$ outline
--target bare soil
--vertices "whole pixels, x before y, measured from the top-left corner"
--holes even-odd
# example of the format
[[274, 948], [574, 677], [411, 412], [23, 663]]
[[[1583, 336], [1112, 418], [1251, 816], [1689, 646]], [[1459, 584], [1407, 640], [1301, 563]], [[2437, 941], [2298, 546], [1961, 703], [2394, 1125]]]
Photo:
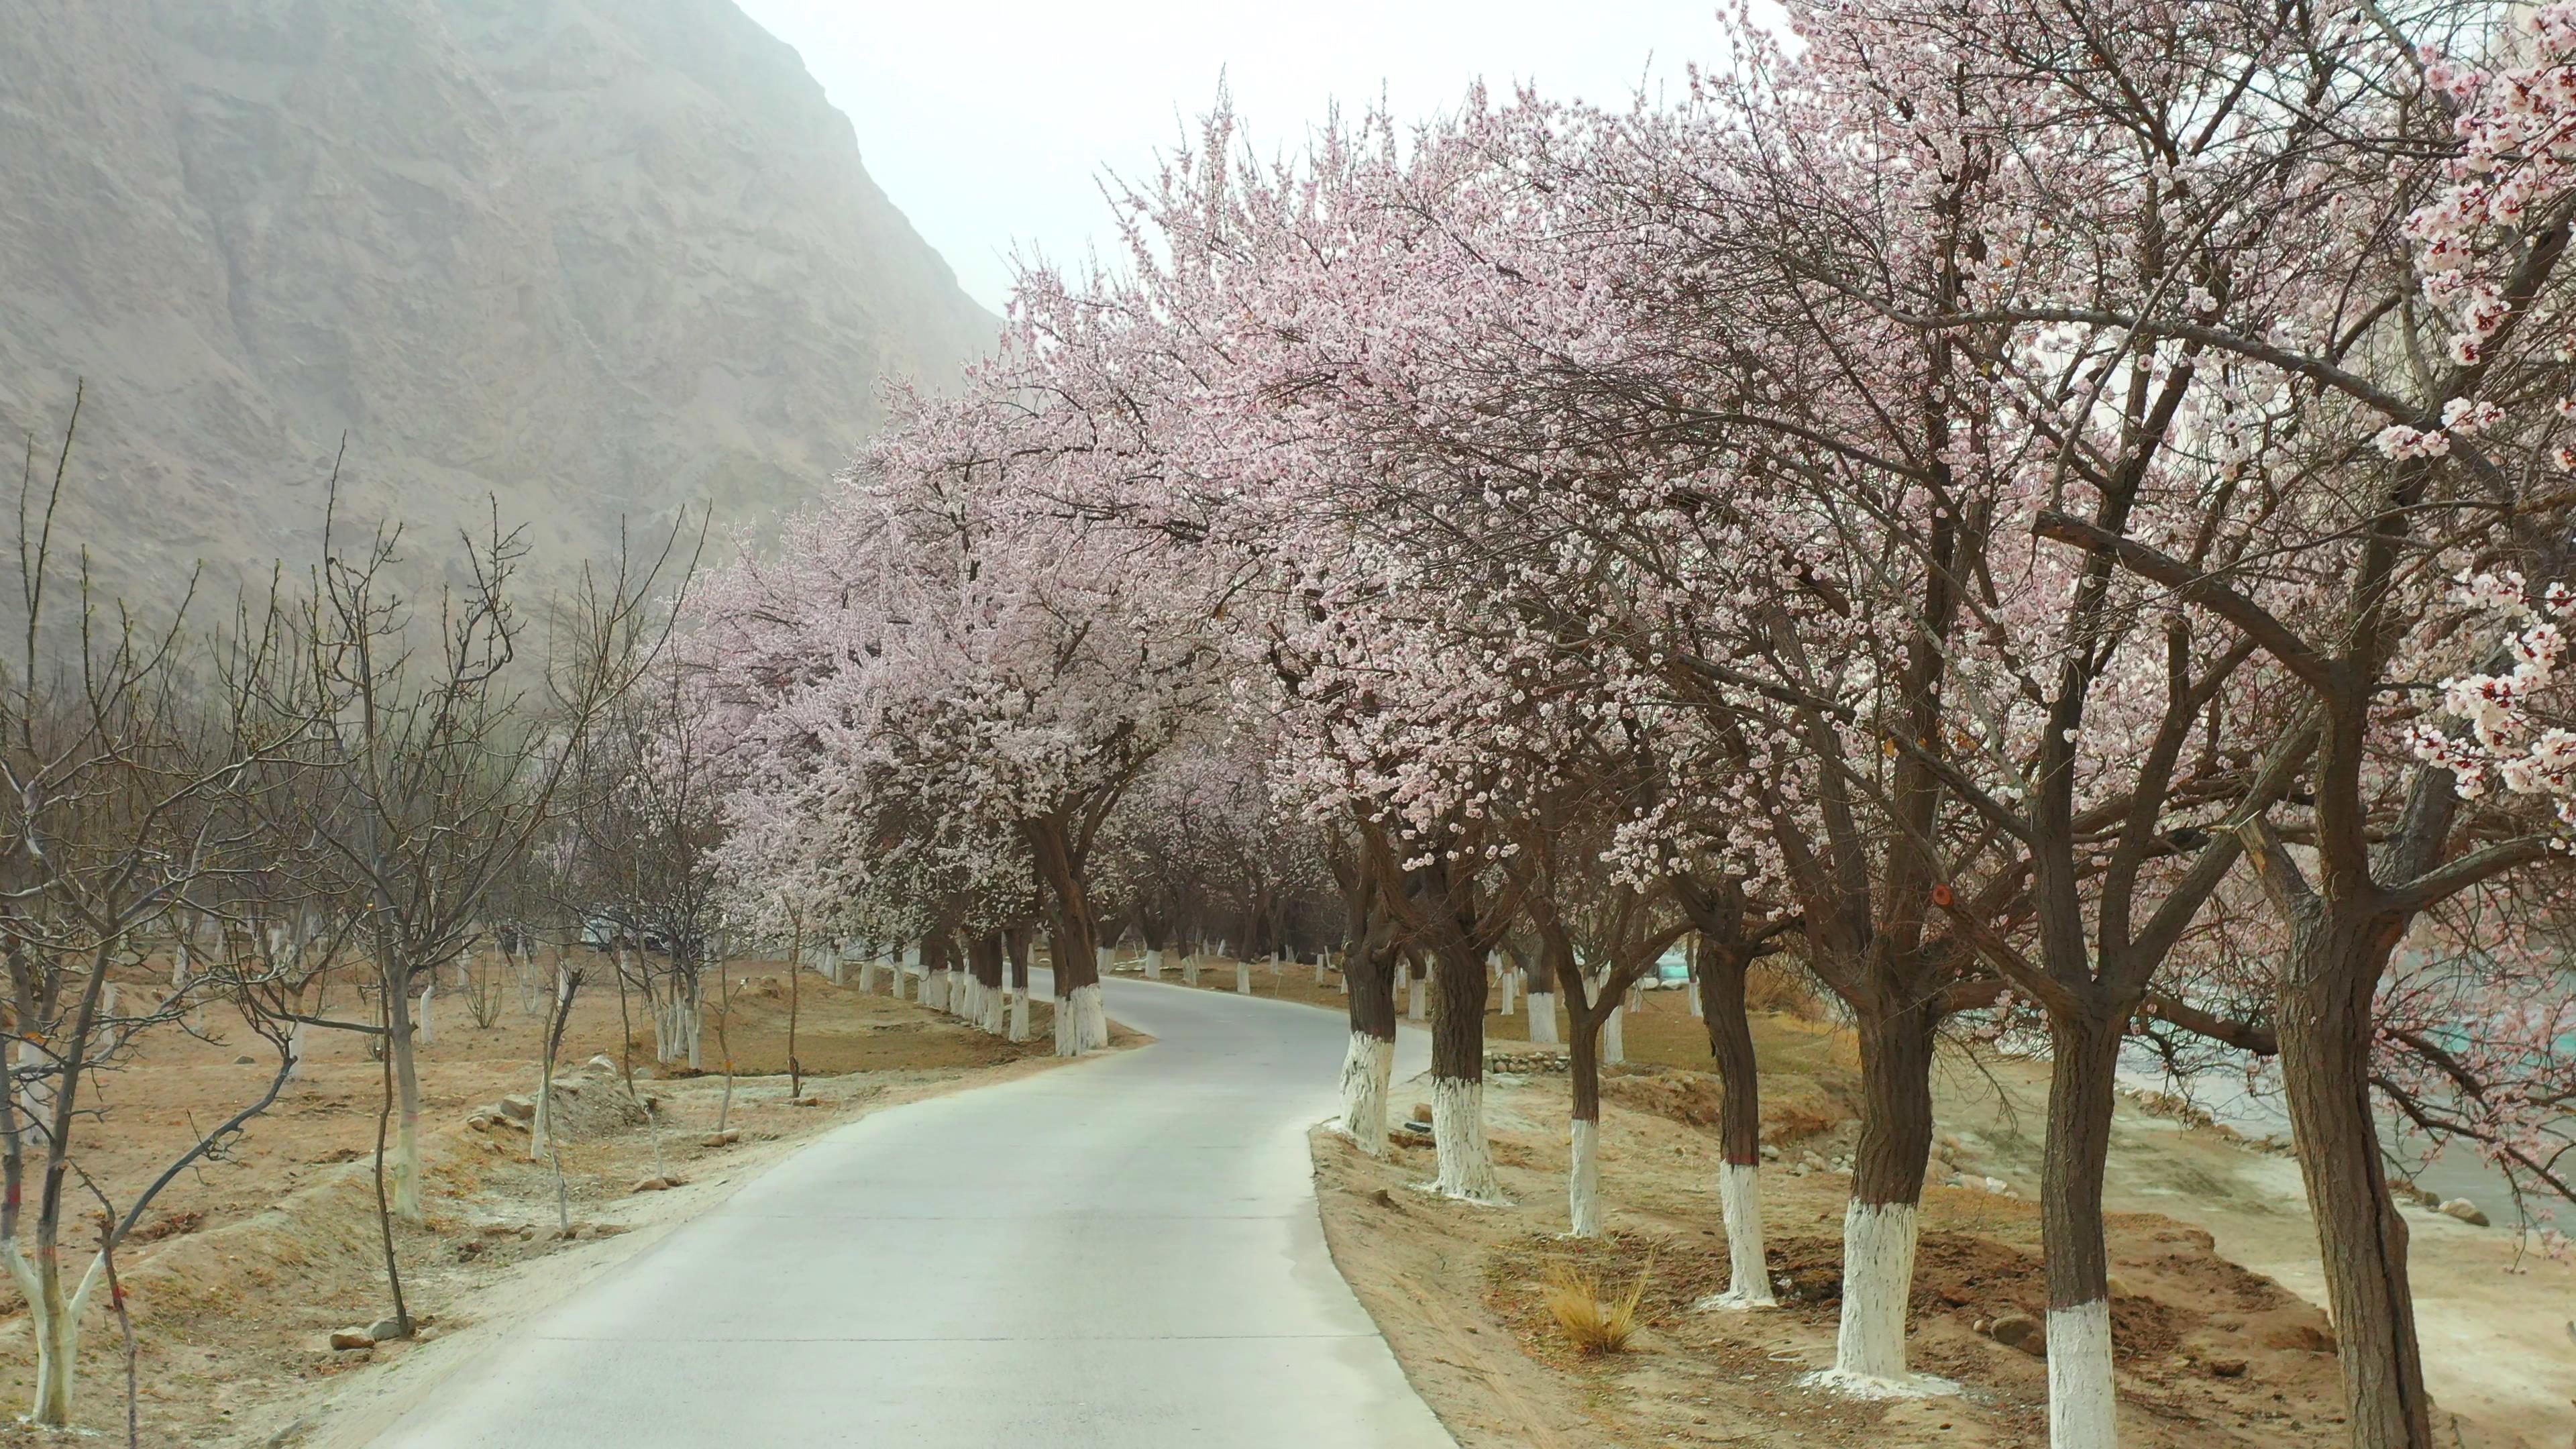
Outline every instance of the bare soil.
[[[334, 1352], [330, 1332], [391, 1316], [371, 1174], [383, 1072], [359, 1034], [315, 1031], [306, 1073], [223, 1157], [171, 1184], [118, 1260], [135, 1320], [144, 1444], [236, 1447], [344, 1442], [500, 1328], [551, 1302], [715, 1201], [811, 1136], [888, 1105], [1051, 1066], [1051, 1008], [1033, 1002], [1031, 1042], [1010, 1044], [919, 1006], [801, 974], [796, 983], [796, 1055], [807, 1074], [800, 1106], [787, 1080], [788, 980], [778, 962], [735, 962], [725, 990], [709, 985], [701, 1057], [708, 1072], [654, 1075], [647, 1011], [631, 1002], [629, 1039], [603, 962], [578, 1000], [564, 1047], [556, 1110], [571, 1234], [561, 1232], [554, 1166], [529, 1161], [530, 1134], [496, 1103], [536, 1093], [542, 1023], [507, 990], [487, 1027], [442, 982], [433, 1039], [421, 1049], [428, 1224], [395, 1232], [408, 1304], [425, 1325], [416, 1339]], [[81, 1163], [120, 1203], [208, 1125], [255, 1098], [267, 1083], [266, 1046], [211, 1007], [202, 1037], [168, 1034], [101, 1088], [107, 1115], [76, 1141]], [[123, 1349], [102, 1289], [84, 1320], [77, 1419], [122, 1441]], [[0, 1279], [0, 1404], [25, 1405], [34, 1354], [22, 1300]], [[728, 1050], [735, 1070], [727, 1139], [715, 1137]], [[55, 1441], [0, 1418], [0, 1446]], [[68, 1244], [96, 1233], [94, 1217], [65, 1230]], [[655, 1176], [676, 1180], [669, 1190], [634, 1190]]]

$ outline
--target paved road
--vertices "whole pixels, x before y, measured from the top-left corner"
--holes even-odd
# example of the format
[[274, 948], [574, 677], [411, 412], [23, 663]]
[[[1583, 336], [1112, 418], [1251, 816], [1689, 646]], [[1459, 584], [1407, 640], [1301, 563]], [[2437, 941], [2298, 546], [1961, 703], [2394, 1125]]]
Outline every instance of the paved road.
[[[1148, 1048], [878, 1113], [822, 1138], [620, 1269], [493, 1345], [374, 1443], [383, 1449], [901, 1446], [905, 1449], [1160, 1449], [1454, 1449], [1329, 1261], [1312, 1196], [1305, 1129], [1331, 1110], [1347, 1030], [1335, 1014], [1136, 981], [1111, 983], [1111, 1015], [1161, 1039]], [[1408, 1039], [1398, 1079], [1424, 1066], [1424, 1043]]]

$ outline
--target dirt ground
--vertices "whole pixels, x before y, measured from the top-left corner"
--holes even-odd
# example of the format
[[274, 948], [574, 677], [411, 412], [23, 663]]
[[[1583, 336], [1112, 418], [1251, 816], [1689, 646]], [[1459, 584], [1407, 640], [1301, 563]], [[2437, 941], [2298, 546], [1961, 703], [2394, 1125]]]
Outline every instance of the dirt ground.
[[[1693, 1312], [1688, 1305], [1723, 1283], [1727, 1265], [1715, 1190], [1717, 1093], [1702, 1027], [1680, 992], [1657, 992], [1624, 1023], [1628, 1061], [1606, 1085], [1602, 1192], [1613, 1237], [1597, 1244], [1565, 1240], [1565, 1080], [1544, 1049], [1526, 1050], [1526, 1014], [1486, 1019], [1495, 1072], [1487, 1105], [1510, 1208], [1469, 1207], [1412, 1190], [1433, 1174], [1429, 1140], [1400, 1133], [1383, 1163], [1327, 1130], [1315, 1134], [1319, 1195], [1334, 1254], [1424, 1393], [1465, 1446], [1740, 1443], [2044, 1445], [2045, 1364], [1982, 1331], [1999, 1313], [2044, 1311], [2036, 1204], [2045, 1066], [1951, 1052], [1936, 1077], [1937, 1147], [1914, 1298], [1913, 1354], [1917, 1369], [1958, 1381], [1958, 1396], [1864, 1404], [1805, 1388], [1798, 1380], [1831, 1362], [1857, 1063], [1850, 1038], [1808, 1012], [1758, 1016], [1767, 1137], [1781, 1154], [1764, 1175], [1772, 1270], [1797, 1285], [1780, 1310], [1754, 1315]], [[2294, 1162], [2235, 1135], [2124, 1100], [2115, 1125], [2109, 1201], [2125, 1444], [2160, 1446], [2342, 1444], [2340, 1390], [2313, 1235]], [[2526, 1251], [2521, 1235], [2409, 1208], [2418, 1316], [2442, 1439], [2466, 1449], [2560, 1449], [2576, 1439], [2576, 1351], [2564, 1326], [2576, 1309], [2576, 1267]], [[1559, 1258], [1622, 1290], [1650, 1260], [1642, 1348], [1603, 1360], [1573, 1356], [1540, 1305], [1544, 1264]], [[1311, 966], [1255, 971], [1255, 992], [1341, 1010], [1337, 985], [1313, 986]], [[1203, 972], [1202, 989], [1233, 990], [1231, 967]], [[1428, 1091], [1398, 1087], [1396, 1116]]]
[[[383, 1071], [356, 1033], [314, 1032], [306, 1073], [224, 1156], [172, 1183], [118, 1259], [136, 1322], [143, 1442], [154, 1445], [259, 1446], [338, 1442], [343, 1429], [508, 1323], [540, 1308], [711, 1203], [807, 1138], [884, 1106], [1052, 1065], [1050, 1008], [1033, 1002], [1031, 1042], [1013, 1045], [922, 1007], [802, 974], [796, 979], [797, 1055], [807, 1074], [803, 1106], [791, 1100], [786, 1076], [788, 980], [777, 962], [736, 962], [708, 993], [701, 1060], [718, 1069], [728, 1048], [737, 1071], [726, 1139], [713, 1135], [724, 1092], [722, 1072], [655, 1074], [643, 1003], [630, 1003], [637, 1095], [655, 1107], [651, 1127], [624, 1080], [620, 1008], [613, 986], [577, 997], [556, 1109], [567, 1139], [560, 1154], [573, 1233], [561, 1233], [553, 1166], [529, 1161], [529, 1132], [495, 1104], [535, 1093], [541, 1021], [506, 990], [486, 1027], [442, 987], [432, 1040], [421, 1049], [429, 1224], [395, 1232], [409, 1306], [426, 1325], [417, 1340], [334, 1352], [330, 1332], [390, 1315], [370, 1170]], [[265, 1045], [210, 1007], [202, 1039], [171, 1035], [102, 1085], [107, 1114], [75, 1141], [82, 1165], [120, 1201], [208, 1125], [253, 1099], [266, 1084]], [[122, 1346], [101, 1290], [84, 1322], [76, 1417], [92, 1429], [122, 1424]], [[22, 1301], [0, 1278], [0, 1403], [23, 1409], [32, 1382], [33, 1349]], [[0, 1445], [53, 1442], [1, 1417]], [[634, 1190], [654, 1176], [677, 1180], [670, 1190]], [[96, 1232], [86, 1216], [66, 1240]]]

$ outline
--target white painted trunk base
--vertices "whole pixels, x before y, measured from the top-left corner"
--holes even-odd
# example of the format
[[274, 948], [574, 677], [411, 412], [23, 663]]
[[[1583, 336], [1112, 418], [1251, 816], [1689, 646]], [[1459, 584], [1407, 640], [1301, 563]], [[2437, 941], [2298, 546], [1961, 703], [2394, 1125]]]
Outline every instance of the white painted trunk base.
[[1580, 1238], [1598, 1238], [1602, 1233], [1599, 1196], [1598, 1121], [1575, 1119], [1571, 1122], [1570, 1139], [1569, 1206], [1570, 1228], [1568, 1236]]
[[2051, 1308], [2046, 1319], [2050, 1449], [2115, 1449], [2117, 1439], [2112, 1330], [2107, 1299], [2065, 1308]]
[[1957, 1392], [1956, 1383], [1926, 1375], [1909, 1374], [1906, 1365], [1905, 1323], [1917, 1241], [1918, 1213], [1913, 1203], [1863, 1204], [1855, 1200], [1847, 1206], [1841, 1311], [1835, 1367], [1809, 1376], [1811, 1383], [1866, 1398], [1925, 1397]]
[[1164, 952], [1160, 949], [1150, 949], [1145, 956], [1144, 975], [1147, 980], [1160, 981], [1164, 965]]
[[1341, 1080], [1342, 1114], [1336, 1128], [1373, 1156], [1383, 1156], [1387, 1148], [1388, 1098], [1394, 1043], [1361, 1031], [1351, 1032]]
[[434, 1044], [433, 1020], [434, 990], [435, 981], [424, 983], [419, 997], [415, 1021], [415, 1035], [417, 1043], [424, 1046]]
[[1418, 977], [1409, 982], [1409, 996], [1408, 1011], [1409, 1019], [1416, 1022], [1425, 1021], [1426, 1011], [1426, 982]]
[[1529, 1039], [1533, 1044], [1561, 1044], [1554, 992], [1533, 989], [1527, 996]]
[[1028, 1041], [1030, 1030], [1030, 994], [1025, 988], [1013, 992], [1008, 1031], [1008, 1039], [1014, 1042]]
[[1612, 1065], [1623, 1064], [1626, 1060], [1624, 1050], [1624, 1025], [1625, 1007], [1612, 1009], [1602, 1029], [1601, 1056], [1602, 1065]]
[[1252, 966], [1248, 963], [1238, 962], [1236, 968], [1236, 994], [1248, 995], [1253, 994], [1252, 977]]
[[948, 981], [945, 973], [925, 970], [921, 973], [918, 985], [918, 999], [923, 1006], [936, 1010], [945, 1010]]
[[1200, 963], [1196, 955], [1184, 958], [1183, 969], [1183, 977], [1186, 985], [1196, 988], [1200, 983]]
[[1694, 980], [1685, 987], [1685, 994], [1689, 1015], [1696, 1019], [1704, 1019], [1704, 1005], [1698, 987], [1698, 983]]
[[1457, 1199], [1488, 1203], [1504, 1203], [1482, 1117], [1483, 1082], [1435, 1076], [1432, 1083], [1433, 1122], [1439, 1175], [1434, 1182], [1421, 1185], [1422, 1189]]
[[1096, 983], [1075, 988], [1069, 996], [1059, 996], [1057, 1003], [1055, 1037], [1056, 1055], [1069, 1057], [1081, 1055], [1105, 1047], [1109, 1038], [1101, 987]]
[[1011, 995], [1007, 989], [983, 988], [982, 993], [985, 998], [979, 1028], [987, 1034], [998, 1037], [1005, 1035]]
[[1699, 1310], [1747, 1310], [1776, 1307], [1776, 1296], [1768, 1273], [1761, 1212], [1760, 1175], [1758, 1165], [1727, 1163], [1720, 1165], [1718, 1181], [1724, 1229], [1729, 1250], [1731, 1284], [1728, 1290], [1707, 1296], [1694, 1305]]
[[1501, 973], [1500, 986], [1500, 1016], [1510, 1017], [1514, 1011], [1515, 984], [1518, 972], [1507, 969]]

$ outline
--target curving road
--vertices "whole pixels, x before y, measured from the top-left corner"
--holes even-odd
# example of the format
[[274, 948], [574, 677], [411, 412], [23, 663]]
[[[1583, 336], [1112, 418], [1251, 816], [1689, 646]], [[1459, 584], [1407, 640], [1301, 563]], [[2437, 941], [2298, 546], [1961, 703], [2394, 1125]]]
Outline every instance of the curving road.
[[[1333, 1013], [1131, 980], [1108, 985], [1111, 1015], [1160, 1039], [1146, 1048], [874, 1114], [820, 1139], [613, 1273], [489, 1347], [373, 1443], [383, 1449], [546, 1449], [815, 1446], [1308, 1449], [1454, 1449], [1329, 1260], [1314, 1203], [1305, 1131], [1331, 1110], [1347, 1029]], [[1398, 1080], [1424, 1066], [1426, 1045], [1407, 1034]]]

